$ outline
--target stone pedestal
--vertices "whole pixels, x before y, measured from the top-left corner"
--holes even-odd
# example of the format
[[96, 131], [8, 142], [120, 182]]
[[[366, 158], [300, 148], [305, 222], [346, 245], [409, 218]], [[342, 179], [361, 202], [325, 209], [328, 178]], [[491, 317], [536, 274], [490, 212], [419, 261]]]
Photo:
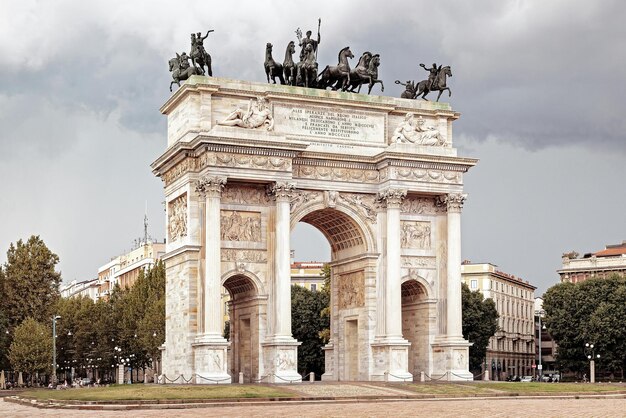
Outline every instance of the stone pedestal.
[[297, 371], [297, 348], [301, 343], [292, 338], [290, 339], [284, 338], [278, 341], [267, 342], [262, 344], [264, 353], [265, 375], [270, 376], [262, 383], [271, 383], [280, 384], [302, 382], [302, 377]]
[[408, 350], [410, 343], [405, 340], [399, 339], [397, 342], [389, 341], [371, 344], [374, 361], [374, 369], [372, 375], [372, 380], [377, 381], [413, 381], [413, 375], [408, 372]]
[[199, 384], [222, 384], [231, 383], [231, 378], [227, 371], [227, 352], [229, 343], [224, 340], [223, 342], [198, 339], [193, 345], [195, 368], [194, 383]]
[[322, 374], [321, 379], [323, 381], [336, 381], [337, 377], [335, 374], [334, 365], [335, 357], [334, 359], [335, 350], [334, 352], [335, 347], [332, 341], [331, 341], [323, 347], [325, 358], [325, 372]]
[[436, 337], [435, 341], [432, 345], [433, 353], [433, 370], [431, 376], [432, 379], [438, 379], [445, 375], [443, 380], [454, 381], [464, 381], [473, 380], [473, 374], [469, 372], [469, 348], [472, 344], [461, 338], [452, 338], [452, 339]]

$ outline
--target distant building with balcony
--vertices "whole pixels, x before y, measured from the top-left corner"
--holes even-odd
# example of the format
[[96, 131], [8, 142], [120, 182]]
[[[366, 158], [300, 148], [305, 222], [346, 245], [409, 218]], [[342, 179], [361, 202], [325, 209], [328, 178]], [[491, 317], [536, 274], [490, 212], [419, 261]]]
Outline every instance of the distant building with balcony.
[[75, 280], [67, 284], [60, 286], [60, 291], [61, 297], [66, 298], [88, 297], [95, 300], [98, 292], [98, 279], [90, 279], [79, 282]]
[[626, 276], [626, 240], [620, 244], [610, 245], [606, 245], [604, 250], [598, 251], [594, 253], [588, 253], [579, 258], [579, 254], [573, 251], [562, 255], [562, 268], [557, 271], [562, 282], [568, 282], [577, 283], [592, 278], [606, 278], [613, 274], [617, 274], [622, 276]]
[[95, 299], [103, 298], [107, 298], [116, 285], [123, 289], [132, 287], [139, 276], [141, 270], [145, 271], [153, 267], [156, 262], [161, 259], [165, 252], [165, 243], [153, 242], [149, 240], [139, 244], [136, 248], [125, 254], [115, 257], [98, 269], [98, 291]]
[[490, 340], [487, 348], [486, 359], [482, 372], [488, 367], [491, 380], [504, 380], [510, 376], [521, 376], [532, 375], [535, 354], [534, 331], [534, 295], [535, 287], [522, 279], [498, 270], [496, 265], [488, 263], [481, 263], [475, 264], [465, 260], [461, 267], [462, 279], [472, 291], [480, 291], [486, 299], [491, 298], [494, 302], [499, 315], [497, 332]]
[[312, 291], [320, 291], [324, 283], [324, 278], [322, 275], [323, 267], [327, 263], [310, 261], [312, 262], [291, 262], [291, 285], [298, 285], [306, 288]]

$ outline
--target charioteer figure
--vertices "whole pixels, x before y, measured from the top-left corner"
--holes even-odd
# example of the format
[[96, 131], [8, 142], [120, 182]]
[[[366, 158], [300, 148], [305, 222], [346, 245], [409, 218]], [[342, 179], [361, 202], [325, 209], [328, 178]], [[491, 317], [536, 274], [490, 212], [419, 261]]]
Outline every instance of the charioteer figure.
[[306, 46], [311, 44], [312, 50], [317, 58], [317, 54], [318, 46], [321, 42], [320, 29], [321, 21], [321, 17], [318, 21], [318, 27], [317, 40], [311, 38], [312, 32], [310, 30], [306, 32], [306, 37], [302, 39], [302, 33], [299, 27], [296, 31], [296, 34], [298, 38], [299, 42], [299, 46], [301, 47], [300, 57], [300, 61], [303, 61], [306, 55]]

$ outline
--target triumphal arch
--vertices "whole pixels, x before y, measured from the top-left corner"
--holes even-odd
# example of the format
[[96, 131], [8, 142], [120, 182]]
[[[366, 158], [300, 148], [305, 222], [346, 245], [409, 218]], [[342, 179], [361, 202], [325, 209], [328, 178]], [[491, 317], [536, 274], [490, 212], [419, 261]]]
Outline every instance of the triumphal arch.
[[[160, 109], [168, 118], [168, 148], [152, 165], [154, 173], [164, 181], [168, 238], [166, 253], [166, 339], [163, 349], [163, 374], [172, 380], [217, 383], [236, 381], [242, 372], [245, 381], [290, 382], [302, 379], [297, 372], [298, 343], [291, 334], [290, 263], [290, 232], [298, 222], [305, 222], [321, 230], [331, 246], [331, 339], [325, 348], [325, 380], [409, 380], [423, 372], [433, 378], [468, 379], [468, 343], [461, 334], [461, 211], [464, 200], [463, 175], [477, 160], [459, 157], [453, 145], [452, 124], [459, 116], [448, 104], [193, 76]], [[224, 339], [221, 295], [224, 288], [229, 294], [230, 335]]]

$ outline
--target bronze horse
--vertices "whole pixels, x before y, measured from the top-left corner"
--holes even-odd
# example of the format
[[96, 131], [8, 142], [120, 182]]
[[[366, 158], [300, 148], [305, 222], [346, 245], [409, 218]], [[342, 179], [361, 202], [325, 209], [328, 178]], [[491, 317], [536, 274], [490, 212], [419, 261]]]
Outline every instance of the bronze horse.
[[292, 41], [290, 41], [287, 46], [285, 53], [285, 58], [283, 64], [283, 72], [285, 81], [289, 85], [296, 85], [296, 75], [297, 69], [292, 57], [295, 52], [295, 43]]
[[276, 83], [275, 77], [278, 77], [281, 84], [285, 85], [285, 80], [283, 76], [283, 66], [280, 64], [275, 62], [272, 56], [272, 49], [273, 47], [271, 43], [267, 43], [266, 46], [265, 60], [264, 65], [267, 78], [267, 82], [270, 83], [270, 77], [275, 85]]
[[384, 85], [382, 81], [378, 79], [378, 68], [380, 64], [380, 58], [379, 54], [372, 55], [370, 52], [365, 52], [360, 59], [357, 66], [350, 74], [350, 91], [359, 93], [362, 85], [368, 83], [369, 88], [367, 93], [370, 94], [372, 89], [375, 84], [380, 83], [381, 85], [381, 92], [384, 92]]
[[175, 82], [180, 88], [180, 80], [187, 80], [190, 76], [199, 74], [198, 69], [194, 66], [190, 66], [186, 68], [181, 70], [181, 56], [176, 52], [176, 57], [169, 60], [169, 71], [172, 72], [173, 81], [170, 84], [170, 91], [172, 91], [172, 86]]
[[305, 54], [303, 60], [297, 64], [297, 68], [296, 85], [307, 87], [317, 87], [317, 76], [318, 64], [311, 44], [307, 44], [305, 48]]
[[350, 84], [350, 67], [348, 59], [355, 58], [348, 45], [347, 47], [341, 49], [338, 55], [338, 66], [326, 66], [323, 71], [318, 74], [318, 87], [324, 89], [330, 87], [336, 91], [341, 83], [341, 90], [345, 91]]
[[425, 96], [431, 91], [439, 91], [436, 101], [438, 102], [443, 91], [447, 90], [450, 98], [451, 92], [450, 88], [446, 86], [447, 76], [452, 77], [450, 66], [446, 66], [439, 70], [435, 78], [432, 88], [429, 88], [429, 84], [428, 80], [424, 80], [418, 83], [414, 97], [412, 97], [416, 99], [421, 93], [421, 99], [428, 100]]

